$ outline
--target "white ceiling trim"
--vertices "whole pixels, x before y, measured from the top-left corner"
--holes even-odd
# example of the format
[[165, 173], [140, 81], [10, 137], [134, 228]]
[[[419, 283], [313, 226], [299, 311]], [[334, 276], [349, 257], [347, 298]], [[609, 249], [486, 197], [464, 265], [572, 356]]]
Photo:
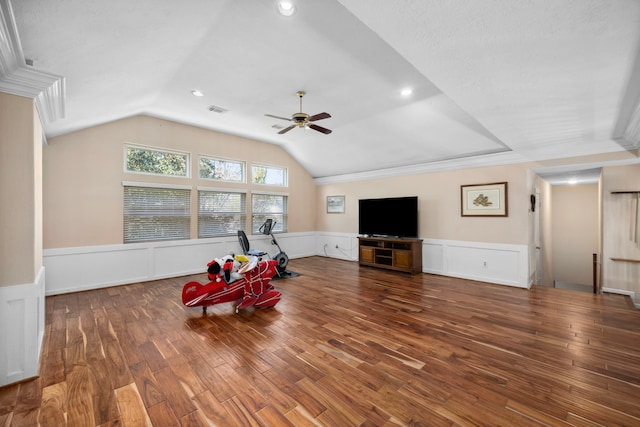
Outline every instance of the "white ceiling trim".
[[481, 167], [495, 166], [528, 162], [529, 160], [520, 154], [515, 152], [505, 152], [465, 158], [461, 158], [392, 168], [381, 169], [376, 171], [371, 171], [348, 174], [317, 178], [313, 181], [318, 185], [322, 185], [361, 181], [393, 177], [458, 170]]
[[0, 0], [0, 91], [11, 94], [35, 99], [36, 106], [43, 122], [43, 126], [65, 116], [64, 115], [65, 82], [63, 77], [57, 75], [27, 67], [25, 59], [23, 54], [13, 13], [9, 0]]

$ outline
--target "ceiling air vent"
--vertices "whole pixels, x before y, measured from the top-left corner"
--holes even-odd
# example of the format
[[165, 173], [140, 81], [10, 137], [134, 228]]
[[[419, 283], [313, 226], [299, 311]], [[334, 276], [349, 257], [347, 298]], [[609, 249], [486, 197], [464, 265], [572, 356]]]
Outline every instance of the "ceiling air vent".
[[221, 107], [215, 106], [216, 105], [212, 105], [208, 107], [208, 109], [209, 111], [221, 114], [227, 112], [228, 110]]

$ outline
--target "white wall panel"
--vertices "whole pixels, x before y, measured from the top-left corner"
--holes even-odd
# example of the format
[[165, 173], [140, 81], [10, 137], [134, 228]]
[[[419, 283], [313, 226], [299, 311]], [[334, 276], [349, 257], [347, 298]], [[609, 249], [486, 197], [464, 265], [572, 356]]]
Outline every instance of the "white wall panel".
[[445, 246], [441, 243], [436, 242], [431, 240], [427, 242], [423, 241], [423, 247], [422, 251], [423, 259], [423, 271], [434, 274], [442, 274], [446, 271], [444, 250]]
[[186, 243], [181, 245], [162, 246], [162, 245], [154, 247], [151, 256], [153, 263], [153, 269], [152, 274], [154, 278], [172, 277], [199, 273], [205, 271], [207, 265], [213, 258], [220, 257], [227, 254], [225, 242], [221, 241], [217, 242], [199, 243], [193, 244], [190, 240]]
[[[193, 274], [204, 273], [210, 260], [230, 253], [241, 254], [240, 246], [236, 236], [214, 239], [199, 239], [180, 241], [143, 243], [72, 248], [49, 249], [44, 251], [44, 264], [47, 269], [47, 280], [46, 295], [51, 295], [132, 283]], [[276, 235], [277, 241], [290, 258], [295, 258], [315, 255], [315, 233], [293, 233]], [[277, 252], [277, 247], [270, 244], [271, 238], [267, 236], [249, 236], [250, 247], [265, 250], [273, 257]]]
[[113, 285], [149, 280], [154, 279], [151, 270], [152, 265], [149, 255], [151, 249], [140, 244], [134, 245], [108, 245], [104, 246], [45, 250], [43, 260], [45, 266], [47, 270], [47, 283], [46, 294], [50, 295], [97, 288]]
[[314, 254], [333, 258], [354, 261], [358, 261], [358, 240], [356, 235], [345, 233], [323, 232], [317, 232], [315, 239], [315, 249]]
[[[456, 277], [518, 287], [530, 287], [528, 269], [529, 257], [526, 245], [499, 244], [433, 239], [423, 239], [422, 255], [423, 259], [423, 272]], [[358, 261], [358, 242], [357, 235], [348, 233], [317, 232], [315, 245], [316, 255]]]
[[[46, 294], [50, 295], [177, 276], [206, 272], [206, 265], [211, 259], [230, 253], [240, 254], [238, 239], [232, 236], [218, 239], [207, 239], [141, 244], [113, 245], [79, 248], [50, 249], [44, 251], [44, 263], [47, 269], [47, 283]], [[428, 239], [423, 240], [423, 272], [514, 286], [529, 287], [528, 256], [527, 245], [508, 245]], [[281, 248], [291, 259], [316, 255], [352, 261], [358, 261], [358, 236], [348, 233], [310, 232], [279, 234], [276, 238]], [[278, 250], [271, 242], [270, 236], [249, 236], [251, 248], [264, 250], [274, 257]]]
[[[499, 284], [526, 288], [530, 287], [529, 272], [529, 258], [527, 245], [498, 244], [471, 242], [425, 239], [423, 253], [424, 258], [432, 257], [436, 260], [434, 269], [428, 272], [450, 276]], [[437, 260], [442, 259], [442, 270], [438, 270]], [[428, 248], [425, 255], [424, 247]], [[427, 259], [427, 265], [432, 262]]]
[[44, 268], [42, 268], [37, 277], [35, 283], [0, 287], [0, 386], [30, 378], [38, 375], [41, 348], [44, 335], [44, 295], [45, 281]]

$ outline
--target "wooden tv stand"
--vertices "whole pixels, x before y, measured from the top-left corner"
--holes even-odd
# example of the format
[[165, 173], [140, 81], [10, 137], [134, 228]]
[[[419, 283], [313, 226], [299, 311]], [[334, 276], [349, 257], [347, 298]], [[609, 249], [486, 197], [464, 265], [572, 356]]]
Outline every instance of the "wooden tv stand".
[[359, 237], [359, 264], [362, 266], [370, 266], [405, 272], [413, 274], [422, 273], [422, 239], [406, 239], [367, 237]]

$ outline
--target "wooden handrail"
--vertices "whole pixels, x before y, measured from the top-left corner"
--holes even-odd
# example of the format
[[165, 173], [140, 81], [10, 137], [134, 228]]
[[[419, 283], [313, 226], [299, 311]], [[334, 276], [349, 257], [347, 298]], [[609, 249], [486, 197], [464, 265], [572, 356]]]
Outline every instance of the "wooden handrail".
[[597, 278], [597, 263], [598, 265], [597, 258], [597, 254], [593, 253], [592, 257], [592, 261], [593, 281], [593, 293], [596, 294], [598, 293]]
[[635, 259], [621, 258], [611, 257], [610, 260], [620, 262], [621, 262], [640, 263], [640, 259]]

